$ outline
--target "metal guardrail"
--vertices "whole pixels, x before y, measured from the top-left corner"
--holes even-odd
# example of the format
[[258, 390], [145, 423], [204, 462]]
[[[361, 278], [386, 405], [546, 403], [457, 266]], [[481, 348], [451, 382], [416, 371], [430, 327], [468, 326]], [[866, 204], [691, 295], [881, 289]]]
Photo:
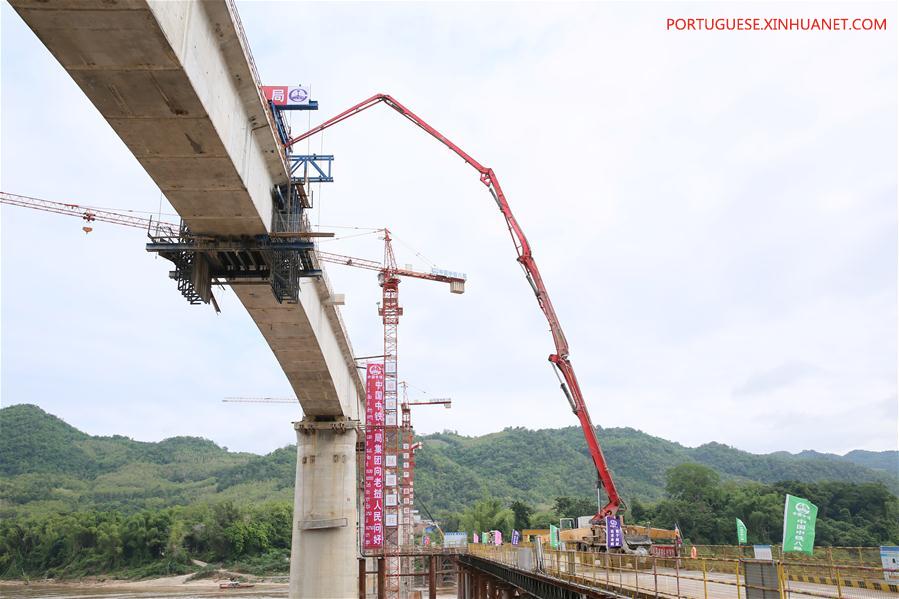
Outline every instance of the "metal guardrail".
[[[868, 567], [876, 567], [881, 566], [880, 547], [815, 547], [813, 555], [809, 555], [798, 553], [789, 553], [783, 554], [780, 545], [771, 545], [772, 556], [775, 560], [832, 563], [846, 565], [855, 564]], [[697, 549], [697, 557], [736, 558], [753, 558], [753, 545], [699, 545], [685, 544], [680, 551], [684, 554], [690, 554], [693, 547]]]
[[624, 554], [610, 554], [541, 549], [530, 546], [496, 546], [473, 544], [468, 547], [468, 554], [526, 572], [538, 572], [565, 582], [606, 591], [623, 596], [646, 599], [893, 599], [899, 596], [899, 582], [886, 581], [899, 579], [899, 571], [842, 563], [824, 564], [813, 561], [773, 560], [767, 561], [745, 558], [689, 557], [669, 558]]

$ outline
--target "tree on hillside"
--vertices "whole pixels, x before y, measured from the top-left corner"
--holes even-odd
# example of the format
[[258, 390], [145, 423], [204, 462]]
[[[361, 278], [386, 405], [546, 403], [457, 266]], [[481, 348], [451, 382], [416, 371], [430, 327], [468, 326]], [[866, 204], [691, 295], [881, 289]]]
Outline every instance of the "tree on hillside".
[[596, 514], [597, 510], [596, 500], [592, 498], [583, 498], [585, 497], [575, 498], [563, 496], [561, 497], [556, 497], [554, 501], [554, 509], [560, 518], [572, 518], [576, 521], [579, 516], [592, 516]]
[[515, 515], [511, 509], [503, 508], [502, 503], [497, 499], [483, 499], [478, 501], [463, 512], [460, 519], [460, 526], [466, 532], [471, 531], [482, 532], [494, 530], [499, 530], [506, 536], [510, 535], [514, 524]]
[[628, 502], [628, 512], [627, 514], [630, 522], [636, 524], [645, 524], [649, 514], [646, 507], [643, 504], [637, 497]]
[[552, 511], [540, 511], [533, 514], [530, 519], [530, 528], [537, 529], [548, 529], [550, 525], [558, 525], [559, 521], [559, 515]]
[[720, 476], [716, 471], [708, 467], [694, 463], [685, 463], [669, 469], [666, 473], [666, 493], [671, 499], [697, 503], [701, 502], [710, 505], [716, 504], [719, 497], [719, 490]]
[[438, 515], [438, 519], [444, 531], [462, 531], [461, 522], [461, 514], [457, 512], [444, 512]]
[[510, 508], [514, 514], [514, 527], [519, 530], [529, 527], [531, 515], [533, 512], [533, 507], [520, 501], [513, 501]]

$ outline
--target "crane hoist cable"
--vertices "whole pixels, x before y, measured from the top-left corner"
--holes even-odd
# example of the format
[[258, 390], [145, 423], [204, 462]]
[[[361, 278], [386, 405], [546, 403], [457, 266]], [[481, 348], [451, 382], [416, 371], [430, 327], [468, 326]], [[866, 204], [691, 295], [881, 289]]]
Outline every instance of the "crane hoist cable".
[[597, 474], [597, 497], [603, 488], [608, 496], [608, 502], [598, 510], [594, 520], [610, 515], [615, 515], [623, 503], [618, 493], [600, 446], [569, 356], [569, 346], [533, 256], [529, 242], [511, 210], [495, 172], [482, 164], [390, 95], [376, 94], [288, 141], [285, 145], [288, 149], [292, 146], [377, 104], [384, 103], [451, 150], [479, 173], [481, 181], [489, 190], [504, 218], [518, 255], [517, 259], [549, 324], [556, 351], [548, 356], [561, 380], [561, 388], [579, 421]]

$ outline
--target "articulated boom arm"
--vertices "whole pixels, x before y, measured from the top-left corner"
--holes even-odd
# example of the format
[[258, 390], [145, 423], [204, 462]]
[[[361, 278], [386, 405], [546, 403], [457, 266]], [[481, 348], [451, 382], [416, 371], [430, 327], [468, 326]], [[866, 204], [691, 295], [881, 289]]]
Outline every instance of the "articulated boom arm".
[[561, 385], [574, 413], [579, 419], [599, 480], [609, 497], [608, 503], [598, 511], [597, 517], [616, 514], [621, 502], [600, 447], [572, 366], [569, 360], [569, 346], [534, 259], [526, 236], [512, 213], [498, 180], [492, 169], [484, 166], [438, 131], [389, 95], [377, 94], [324, 122], [312, 129], [290, 140], [287, 144], [287, 148], [377, 104], [383, 102], [446, 146], [479, 172], [481, 182], [488, 187], [504, 217], [518, 255], [518, 260], [543, 312], [548, 320], [556, 350], [549, 358], [564, 380]]

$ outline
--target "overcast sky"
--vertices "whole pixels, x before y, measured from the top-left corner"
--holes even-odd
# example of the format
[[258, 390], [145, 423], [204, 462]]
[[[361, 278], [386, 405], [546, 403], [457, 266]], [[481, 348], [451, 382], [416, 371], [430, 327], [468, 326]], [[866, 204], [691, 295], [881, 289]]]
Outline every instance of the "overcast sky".
[[[571, 355], [596, 425], [628, 426], [691, 446], [715, 440], [752, 452], [897, 448], [897, 72], [895, 3], [687, 4], [674, 3], [542, 4], [328, 4], [240, 2], [239, 9], [265, 84], [309, 84], [322, 110], [293, 117], [295, 133], [377, 92], [391, 93], [496, 172], [529, 239], [570, 342]], [[203, 435], [233, 449], [263, 452], [294, 442], [290, 421], [301, 417], [295, 406], [222, 404], [224, 396], [290, 396], [290, 387], [250, 318], [230, 291], [217, 293], [224, 313], [186, 304], [167, 275], [169, 263], [144, 253], [142, 233], [99, 223], [87, 236], [76, 219], [2, 207], [2, 404], [35, 403], [87, 432], [156, 440], [175, 435]], [[418, 431], [481, 434], [512, 426], [543, 428], [576, 424], [546, 359], [553, 347], [547, 327], [520, 270], [502, 218], [474, 170], [392, 111], [379, 106], [313, 139], [309, 149], [335, 154], [335, 182], [316, 187], [313, 221], [341, 236], [364, 232], [334, 227], [391, 227], [399, 262], [464, 271], [470, 279], [465, 295], [451, 295], [444, 285], [412, 280], [401, 283], [400, 376], [414, 386], [412, 397], [453, 397], [453, 409], [421, 408], [412, 415]], [[8, 4], [2, 5], [2, 190], [59, 201], [156, 212], [161, 193], [92, 105]], [[887, 32], [668, 32], [664, 20], [677, 16], [889, 17]], [[382, 353], [382, 331], [375, 307], [381, 293], [373, 272], [329, 267], [336, 291], [346, 293], [345, 318], [358, 356]], [[374, 235], [323, 242], [323, 250], [379, 259], [383, 245]]]

